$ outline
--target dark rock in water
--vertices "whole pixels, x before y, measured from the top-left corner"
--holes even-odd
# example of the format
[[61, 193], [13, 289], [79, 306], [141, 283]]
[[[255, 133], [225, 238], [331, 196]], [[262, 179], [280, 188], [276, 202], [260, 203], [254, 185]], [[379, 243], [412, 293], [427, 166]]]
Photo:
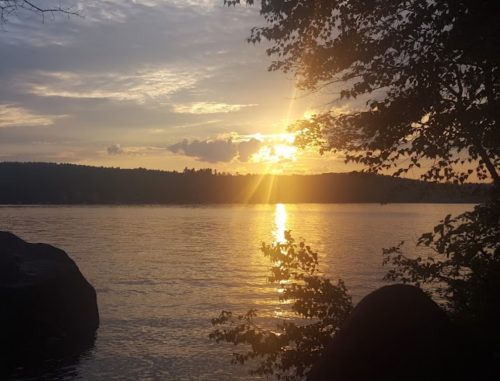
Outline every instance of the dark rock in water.
[[47, 244], [30, 244], [8, 232], [0, 232], [0, 355], [3, 361], [7, 358], [24, 358], [35, 357], [70, 348], [79, 348], [87, 346], [95, 340], [95, 333], [99, 324], [99, 317], [95, 290], [82, 275], [74, 261], [63, 251]]
[[389, 285], [376, 290], [361, 300], [350, 317], [326, 348], [318, 361], [309, 374], [307, 381], [353, 381], [376, 380], [394, 381], [399, 380], [411, 381], [422, 380], [456, 380], [461, 378], [464, 364], [460, 363], [461, 353], [466, 354], [466, 349], [457, 345], [459, 338], [447, 316], [439, 306], [419, 288], [407, 285]]

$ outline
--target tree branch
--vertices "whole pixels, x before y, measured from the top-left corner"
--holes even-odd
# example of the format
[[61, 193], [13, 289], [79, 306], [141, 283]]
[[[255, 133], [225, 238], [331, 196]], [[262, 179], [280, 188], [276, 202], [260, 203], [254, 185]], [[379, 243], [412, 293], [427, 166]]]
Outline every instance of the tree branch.
[[82, 10], [73, 10], [72, 6], [64, 7], [65, 6], [60, 6], [52, 8], [44, 8], [34, 4], [31, 0], [0, 0], [0, 26], [4, 26], [8, 22], [8, 18], [12, 13], [16, 13], [20, 10], [24, 10], [32, 12], [41, 15], [43, 24], [45, 18], [45, 14], [52, 14], [59, 13], [63, 14], [67, 16], [75, 16], [82, 17]]

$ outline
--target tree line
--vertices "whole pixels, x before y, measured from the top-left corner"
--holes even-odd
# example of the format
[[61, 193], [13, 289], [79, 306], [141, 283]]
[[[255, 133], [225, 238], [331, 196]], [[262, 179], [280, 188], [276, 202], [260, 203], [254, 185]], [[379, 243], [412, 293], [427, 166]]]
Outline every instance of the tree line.
[[235, 175], [218, 172], [209, 168], [197, 170], [186, 168], [182, 172], [139, 169], [128, 169], [97, 167], [69, 164], [4, 162], [0, 164], [0, 204], [177, 204], [200, 203], [377, 203], [400, 202], [467, 202], [476, 203], [482, 200], [481, 195], [475, 192], [477, 187], [485, 190], [488, 186], [475, 185], [459, 186], [447, 184], [432, 184], [414, 180], [395, 178], [380, 175], [357, 173], [332, 173], [316, 175]]

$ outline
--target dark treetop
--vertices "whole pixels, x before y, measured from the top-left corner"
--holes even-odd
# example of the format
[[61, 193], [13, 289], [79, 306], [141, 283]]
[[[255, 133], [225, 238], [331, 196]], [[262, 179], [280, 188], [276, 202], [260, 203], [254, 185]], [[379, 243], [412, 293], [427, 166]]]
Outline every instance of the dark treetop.
[[309, 175], [234, 175], [217, 173], [211, 169], [196, 170], [187, 168], [182, 172], [170, 172], [141, 169], [126, 169], [82, 166], [69, 164], [31, 163], [0, 163], [0, 204], [174, 204], [197, 203], [319, 203], [366, 202], [384, 203], [389, 202], [478, 202], [483, 199], [477, 195], [471, 196], [477, 185], [460, 186], [431, 184], [413, 180], [400, 179], [377, 175], [356, 173]]
[[[331, 105], [311, 119], [299, 121], [291, 128], [300, 131], [298, 143], [319, 145], [320, 151], [338, 151], [345, 155], [347, 162], [363, 163], [369, 171], [389, 170], [399, 176], [415, 166], [424, 168], [422, 179], [447, 180], [463, 183], [474, 171], [479, 178], [489, 178], [500, 183], [500, 50], [500, 25], [497, 21], [500, 10], [500, 2], [493, 1], [419, 0], [287, 0], [261, 0], [261, 13], [267, 21], [267, 27], [253, 28], [248, 41], [254, 43], [267, 39], [273, 44], [266, 52], [275, 59], [269, 69], [294, 73], [299, 88], [314, 92], [328, 90], [333, 96]], [[461, 166], [470, 160], [474, 166]]]

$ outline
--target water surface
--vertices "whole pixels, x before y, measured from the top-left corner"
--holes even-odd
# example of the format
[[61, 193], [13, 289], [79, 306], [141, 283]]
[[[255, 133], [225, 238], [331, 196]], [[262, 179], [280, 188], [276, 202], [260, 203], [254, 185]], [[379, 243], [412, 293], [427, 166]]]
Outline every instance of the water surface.
[[94, 348], [78, 357], [48, 362], [33, 370], [18, 369], [11, 375], [14, 380], [251, 380], [245, 368], [229, 364], [233, 346], [213, 343], [206, 338], [211, 330], [210, 319], [217, 316], [222, 309], [245, 313], [249, 308], [258, 308], [264, 324], [273, 324], [279, 320], [284, 308], [277, 301], [277, 288], [266, 283], [269, 264], [259, 249], [262, 241], [271, 242], [289, 228], [296, 239], [303, 238], [319, 253], [321, 267], [328, 277], [344, 279], [355, 300], [383, 284], [381, 280], [387, 269], [382, 266], [381, 249], [406, 240], [405, 252], [411, 254], [419, 234], [429, 230], [447, 214], [456, 214], [472, 209], [473, 205], [404, 204], [400, 205], [350, 204], [309, 204], [277, 205], [167, 206], [134, 207], [118, 206], [0, 206], [0, 230], [8, 230], [31, 242], [49, 243], [66, 251], [97, 290], [101, 322]]

